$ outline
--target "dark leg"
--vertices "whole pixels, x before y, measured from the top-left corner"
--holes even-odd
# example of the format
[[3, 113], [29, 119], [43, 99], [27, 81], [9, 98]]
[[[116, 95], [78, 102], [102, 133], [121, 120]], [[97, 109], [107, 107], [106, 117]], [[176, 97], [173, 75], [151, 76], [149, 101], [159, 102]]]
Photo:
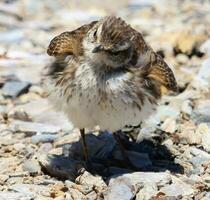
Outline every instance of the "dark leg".
[[80, 129], [81, 138], [82, 142], [83, 151], [84, 157], [84, 159], [87, 163], [89, 161], [88, 152], [87, 146], [85, 138], [85, 129]]
[[119, 134], [120, 131], [115, 132], [113, 133], [114, 137], [118, 144], [120, 148], [121, 153], [124, 161], [126, 164], [127, 165], [132, 166], [132, 163], [130, 161], [126, 151], [121, 141]]

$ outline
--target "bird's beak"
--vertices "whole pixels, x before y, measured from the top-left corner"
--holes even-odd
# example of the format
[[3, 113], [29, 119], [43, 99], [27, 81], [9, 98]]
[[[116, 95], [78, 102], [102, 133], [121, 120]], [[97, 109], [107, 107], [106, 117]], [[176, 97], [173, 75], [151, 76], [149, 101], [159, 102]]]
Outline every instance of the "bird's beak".
[[92, 51], [92, 53], [96, 53], [104, 49], [102, 45], [100, 44], [98, 44]]

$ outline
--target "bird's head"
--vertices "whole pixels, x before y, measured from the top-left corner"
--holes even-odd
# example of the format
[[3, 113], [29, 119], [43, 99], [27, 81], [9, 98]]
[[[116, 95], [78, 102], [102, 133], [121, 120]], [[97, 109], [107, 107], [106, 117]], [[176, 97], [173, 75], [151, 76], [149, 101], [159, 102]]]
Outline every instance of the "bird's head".
[[84, 51], [86, 55], [90, 60], [93, 63], [100, 66], [108, 66], [114, 68], [120, 67], [129, 63], [132, 57], [133, 52], [132, 37], [131, 33], [130, 28], [122, 19], [111, 16], [104, 18], [97, 23], [89, 31], [84, 39], [83, 44]]

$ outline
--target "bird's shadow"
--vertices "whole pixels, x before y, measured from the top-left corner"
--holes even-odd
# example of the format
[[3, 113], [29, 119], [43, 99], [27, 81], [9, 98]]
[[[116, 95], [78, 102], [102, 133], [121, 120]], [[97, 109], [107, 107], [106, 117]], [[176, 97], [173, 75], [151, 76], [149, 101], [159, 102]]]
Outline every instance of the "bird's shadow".
[[175, 162], [175, 157], [166, 146], [162, 144], [162, 139], [158, 138], [151, 140], [144, 140], [139, 143], [134, 142], [130, 140], [128, 136], [124, 135], [121, 135], [121, 139], [124, 146], [128, 155], [132, 162], [138, 169], [133, 169], [126, 164], [123, 160], [122, 156], [119, 150], [119, 146], [115, 140], [112, 134], [107, 132], [103, 132], [97, 136], [91, 133], [85, 135], [86, 139], [90, 161], [89, 163], [84, 162], [83, 151], [81, 139], [78, 141], [70, 144], [66, 144], [62, 145], [63, 151], [63, 155], [59, 155], [51, 156], [47, 166], [42, 166], [47, 173], [62, 179], [75, 179], [80, 171], [84, 169], [94, 174], [97, 174], [101, 176], [106, 179], [107, 178], [121, 174], [138, 171], [162, 172], [168, 170], [173, 173], [184, 173], [184, 168], [179, 164]]

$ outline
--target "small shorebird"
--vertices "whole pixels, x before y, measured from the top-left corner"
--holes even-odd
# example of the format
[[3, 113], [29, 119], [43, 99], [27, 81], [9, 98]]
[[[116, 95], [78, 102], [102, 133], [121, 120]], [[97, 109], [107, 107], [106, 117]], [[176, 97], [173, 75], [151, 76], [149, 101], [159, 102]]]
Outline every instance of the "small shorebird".
[[75, 30], [70, 32], [65, 32], [57, 36], [51, 41], [47, 51], [48, 55], [56, 57], [54, 61], [49, 67], [45, 82], [50, 101], [54, 103], [55, 107], [65, 113], [73, 124], [80, 129], [84, 153], [85, 160], [88, 161], [88, 152], [85, 140], [85, 128], [93, 129], [97, 124], [103, 130], [107, 130], [112, 132], [119, 143], [125, 160], [129, 161], [119, 140], [117, 133], [126, 125], [136, 125], [145, 120], [156, 110], [158, 100], [161, 98], [161, 86], [174, 91], [178, 88], [173, 73], [164, 60], [158, 55], [153, 50], [145, 41], [140, 33], [134, 29], [121, 19], [113, 16], [108, 16], [98, 21], [94, 21]]

